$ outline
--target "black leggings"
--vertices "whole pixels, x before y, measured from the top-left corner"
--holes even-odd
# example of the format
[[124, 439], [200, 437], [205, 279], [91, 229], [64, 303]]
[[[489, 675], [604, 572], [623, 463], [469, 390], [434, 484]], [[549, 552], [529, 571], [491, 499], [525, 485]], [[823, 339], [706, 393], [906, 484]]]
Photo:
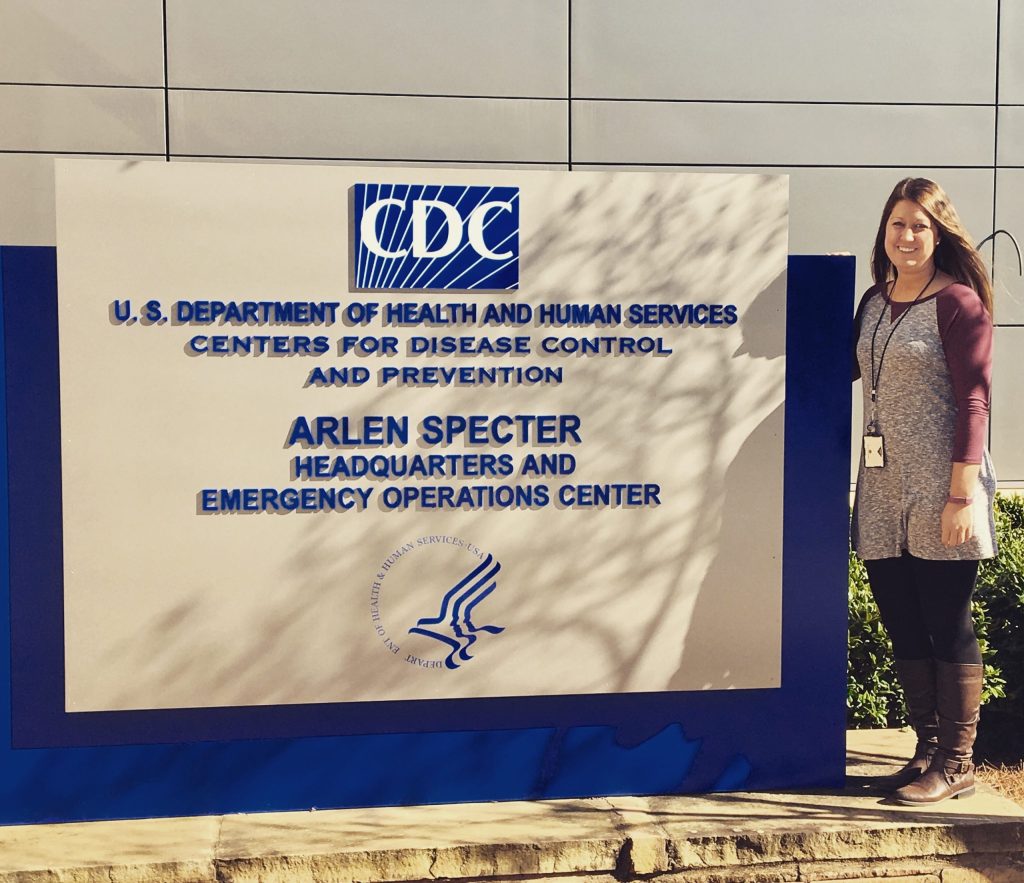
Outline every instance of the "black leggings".
[[978, 664], [982, 659], [971, 616], [971, 600], [977, 576], [979, 562], [974, 560], [929, 560], [917, 558], [904, 551], [901, 557], [865, 561], [872, 593], [879, 608], [882, 621], [892, 641], [895, 658], [903, 659], [922, 659], [932, 657], [949, 663]]

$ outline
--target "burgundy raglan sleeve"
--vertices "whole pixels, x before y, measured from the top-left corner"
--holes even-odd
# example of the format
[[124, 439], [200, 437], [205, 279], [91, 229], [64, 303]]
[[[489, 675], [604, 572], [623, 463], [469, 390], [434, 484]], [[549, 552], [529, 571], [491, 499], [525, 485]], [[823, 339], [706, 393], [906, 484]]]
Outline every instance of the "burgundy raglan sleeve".
[[993, 328], [991, 319], [977, 293], [965, 285], [955, 284], [938, 296], [936, 303], [939, 330], [957, 409], [952, 458], [953, 462], [981, 464], [986, 441], [989, 415]]

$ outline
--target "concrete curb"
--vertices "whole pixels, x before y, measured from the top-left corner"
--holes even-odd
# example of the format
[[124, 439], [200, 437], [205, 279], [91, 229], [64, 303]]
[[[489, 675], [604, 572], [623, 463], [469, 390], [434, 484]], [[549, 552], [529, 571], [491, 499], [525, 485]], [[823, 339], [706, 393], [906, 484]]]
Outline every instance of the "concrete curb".
[[887, 805], [864, 787], [864, 779], [890, 767], [913, 739], [895, 730], [849, 733], [849, 784], [845, 792], [735, 793], [679, 797], [635, 797], [260, 814], [0, 828], [0, 883], [263, 883], [450, 880], [467, 881], [619, 881], [645, 879], [667, 882], [710, 881], [886, 880], [937, 883], [1024, 882], [1024, 809], [983, 786], [975, 797], [922, 810]]

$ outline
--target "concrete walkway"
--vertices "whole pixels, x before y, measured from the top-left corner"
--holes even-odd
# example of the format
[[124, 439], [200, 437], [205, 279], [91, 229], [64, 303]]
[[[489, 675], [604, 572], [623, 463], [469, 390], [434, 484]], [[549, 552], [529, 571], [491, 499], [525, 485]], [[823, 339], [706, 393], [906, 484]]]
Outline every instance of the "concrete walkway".
[[983, 785], [976, 796], [923, 811], [888, 804], [867, 788], [866, 778], [888, 770], [912, 745], [912, 735], [895, 731], [853, 731], [848, 738], [848, 787], [844, 792], [738, 793], [680, 797], [614, 798], [282, 813], [0, 828], [0, 883], [85, 883], [183, 883], [189, 881], [244, 883], [453, 880], [474, 881], [618, 881], [644, 879], [660, 881], [770, 881], [887, 879], [886, 883], [1021, 883], [1024, 879], [1024, 809]]

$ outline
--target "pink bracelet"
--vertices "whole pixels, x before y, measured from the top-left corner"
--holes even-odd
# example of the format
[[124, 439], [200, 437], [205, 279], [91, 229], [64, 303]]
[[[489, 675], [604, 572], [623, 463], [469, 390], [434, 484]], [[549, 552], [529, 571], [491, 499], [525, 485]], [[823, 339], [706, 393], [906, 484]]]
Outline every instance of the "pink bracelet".
[[947, 498], [947, 502], [949, 503], [965, 505], [969, 505], [973, 503], [973, 497], [967, 496], [955, 496], [951, 494]]

